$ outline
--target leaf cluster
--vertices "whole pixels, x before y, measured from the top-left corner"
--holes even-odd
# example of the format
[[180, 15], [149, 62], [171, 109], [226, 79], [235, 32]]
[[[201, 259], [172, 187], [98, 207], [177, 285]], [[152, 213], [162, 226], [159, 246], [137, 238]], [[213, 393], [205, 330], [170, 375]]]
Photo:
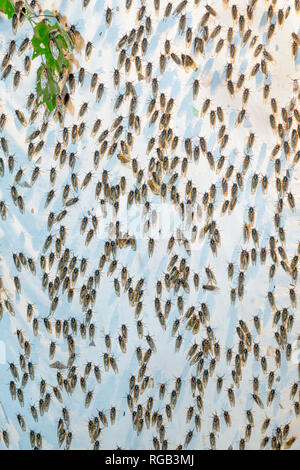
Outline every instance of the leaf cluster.
[[[66, 56], [66, 52], [71, 52], [73, 48], [73, 44], [65, 30], [56, 22], [51, 24], [46, 17], [46, 19], [35, 25], [33, 30], [34, 34], [32, 39], [33, 53], [32, 58], [34, 59], [41, 56], [42, 60], [42, 64], [39, 68], [37, 74], [37, 95], [41, 98], [41, 102], [46, 104], [50, 112], [54, 110], [56, 106], [56, 97], [59, 93], [58, 76], [64, 67], [69, 68], [70, 64]], [[55, 18], [53, 16], [49, 18]]]
[[[57, 96], [60, 92], [58, 81], [59, 75], [63, 70], [64, 67], [69, 68], [70, 64], [67, 58], [67, 54], [72, 52], [74, 47], [73, 43], [69, 35], [59, 23], [51, 11], [45, 10], [44, 14], [39, 16], [32, 9], [26, 0], [27, 17], [33, 28], [32, 46], [33, 50], [32, 60], [40, 56], [42, 64], [38, 69], [36, 89], [39, 100], [39, 104], [45, 104], [50, 112], [56, 108]], [[13, 3], [9, 0], [0, 0], [0, 11], [7, 15], [9, 19], [12, 18], [16, 11]]]

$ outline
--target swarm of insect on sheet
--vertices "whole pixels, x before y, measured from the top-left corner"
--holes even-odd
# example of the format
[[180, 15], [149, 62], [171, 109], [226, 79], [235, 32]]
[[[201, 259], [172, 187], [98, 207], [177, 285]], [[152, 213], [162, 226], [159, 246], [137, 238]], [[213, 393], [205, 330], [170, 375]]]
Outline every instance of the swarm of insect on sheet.
[[300, 322], [299, 315], [299, 182], [300, 174], [299, 1], [215, 0], [208, 3], [197, 0], [53, 1], [50, 12], [48, 2], [0, 0], [0, 253], [0, 447], [15, 449], [153, 449], [157, 450], [226, 449], [299, 449]]

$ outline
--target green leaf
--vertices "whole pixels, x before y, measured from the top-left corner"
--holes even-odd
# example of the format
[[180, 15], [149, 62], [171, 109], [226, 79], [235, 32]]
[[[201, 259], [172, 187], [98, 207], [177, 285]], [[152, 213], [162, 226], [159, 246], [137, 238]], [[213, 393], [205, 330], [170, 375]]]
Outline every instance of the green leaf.
[[[53, 58], [52, 53], [50, 49], [50, 47], [45, 47], [44, 54], [47, 62], [52, 63], [54, 59]], [[50, 68], [52, 68], [51, 66]]]
[[68, 46], [63, 36], [61, 35], [60, 35], [56, 37], [55, 41], [57, 45], [57, 47], [61, 50], [63, 49], [67, 51], [68, 50]]
[[39, 52], [35, 50], [33, 53], [32, 58], [33, 59], [34, 59], [39, 56], [43, 54], [43, 52]]
[[49, 26], [42, 22], [40, 22], [34, 27], [34, 31], [35, 37], [36, 37], [42, 41], [44, 41], [49, 38], [49, 34], [50, 30]]
[[33, 52], [32, 59], [33, 59], [39, 56], [40, 55], [44, 55], [45, 51], [44, 45], [42, 48], [40, 44], [41, 43], [35, 42], [33, 39], [32, 41], [33, 48]]
[[69, 68], [70, 66], [69, 62], [65, 57], [63, 53], [60, 53], [57, 59], [57, 64], [59, 68], [58, 72], [62, 71], [63, 65], [67, 67], [65, 68]]
[[57, 23], [57, 27], [58, 27], [70, 50], [71, 52], [74, 48], [74, 46], [73, 42], [66, 31]]
[[32, 39], [33, 53], [32, 59], [33, 57], [33, 59], [41, 55], [45, 54], [47, 48], [47, 46], [49, 50], [49, 27], [43, 23], [41, 23], [34, 27], [34, 35]]
[[10, 19], [12, 18], [15, 12], [15, 10], [14, 6], [10, 0], [0, 0], [0, 10], [2, 10], [8, 17]]
[[40, 81], [41, 77], [44, 67], [42, 64], [38, 69], [37, 72], [37, 76]]
[[[60, 91], [55, 75], [55, 71], [50, 69], [46, 67], [47, 74], [43, 76], [46, 77], [46, 83], [42, 84], [42, 75], [45, 69], [44, 65], [39, 67], [37, 74], [37, 83], [36, 87], [37, 95], [42, 98], [41, 104], [46, 104], [47, 108], [51, 113], [56, 107], [56, 98]], [[44, 78], [43, 81], [44, 82]]]

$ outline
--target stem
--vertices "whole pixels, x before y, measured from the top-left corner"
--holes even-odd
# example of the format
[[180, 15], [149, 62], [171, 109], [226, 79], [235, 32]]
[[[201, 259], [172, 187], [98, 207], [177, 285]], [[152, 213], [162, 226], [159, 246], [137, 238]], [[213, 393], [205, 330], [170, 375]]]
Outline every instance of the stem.
[[43, 14], [38, 14], [40, 15], [36, 15], [36, 17], [44, 17], [55, 18], [55, 19], [57, 18], [53, 15]]
[[32, 27], [33, 29], [34, 27], [37, 23], [33, 20], [32, 19], [29, 15], [30, 14], [26, 13], [26, 16]]

